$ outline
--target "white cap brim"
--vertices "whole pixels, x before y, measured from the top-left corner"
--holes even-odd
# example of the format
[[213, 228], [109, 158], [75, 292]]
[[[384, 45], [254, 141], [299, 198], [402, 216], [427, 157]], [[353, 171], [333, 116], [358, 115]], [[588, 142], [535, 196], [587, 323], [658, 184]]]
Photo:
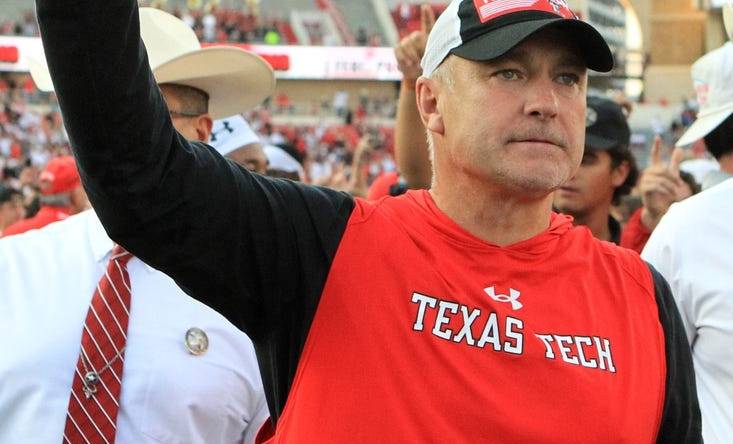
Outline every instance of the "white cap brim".
[[223, 157], [238, 149], [261, 141], [242, 116], [237, 115], [214, 121], [209, 144], [214, 147]]
[[676, 143], [677, 148], [693, 144], [707, 135], [727, 119], [733, 112], [733, 103], [716, 109], [700, 114], [696, 120]]
[[278, 170], [290, 173], [297, 173], [302, 180], [305, 174], [303, 167], [298, 161], [284, 150], [274, 145], [267, 145], [263, 147], [268, 160], [268, 169]]

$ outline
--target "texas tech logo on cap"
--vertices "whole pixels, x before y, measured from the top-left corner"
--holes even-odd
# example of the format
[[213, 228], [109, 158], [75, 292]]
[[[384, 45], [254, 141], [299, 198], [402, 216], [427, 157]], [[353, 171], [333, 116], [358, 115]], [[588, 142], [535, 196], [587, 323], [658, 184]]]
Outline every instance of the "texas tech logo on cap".
[[710, 90], [710, 86], [709, 82], [696, 80], [693, 82], [697, 98], [698, 106], [708, 106], [708, 99]]
[[484, 23], [495, 18], [511, 13], [523, 11], [542, 11], [549, 12], [567, 19], [573, 19], [578, 17], [570, 10], [565, 0], [473, 0], [473, 2], [481, 22]]

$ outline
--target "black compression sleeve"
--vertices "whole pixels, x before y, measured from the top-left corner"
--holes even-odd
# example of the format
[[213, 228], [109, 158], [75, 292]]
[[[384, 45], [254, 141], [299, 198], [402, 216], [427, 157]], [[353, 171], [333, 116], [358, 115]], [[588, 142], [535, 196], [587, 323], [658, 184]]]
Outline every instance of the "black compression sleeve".
[[661, 274], [652, 266], [647, 264], [652, 274], [655, 287], [655, 296], [659, 312], [659, 318], [664, 330], [666, 359], [666, 385], [663, 415], [657, 440], [657, 444], [699, 444], [703, 442], [701, 432], [701, 417], [695, 383], [695, 378], [691, 353], [682, 321], [668, 284]]
[[37, 12], [44, 48], [64, 118], [85, 187], [93, 205], [110, 237], [152, 266], [168, 274], [191, 295], [220, 312], [252, 338], [257, 351], [268, 400], [274, 419], [281, 413], [314, 314], [334, 256], [355, 202], [345, 193], [254, 175], [223, 158], [209, 146], [185, 141], [173, 128], [166, 105], [152, 75], [140, 36], [137, 0], [36, 0]]

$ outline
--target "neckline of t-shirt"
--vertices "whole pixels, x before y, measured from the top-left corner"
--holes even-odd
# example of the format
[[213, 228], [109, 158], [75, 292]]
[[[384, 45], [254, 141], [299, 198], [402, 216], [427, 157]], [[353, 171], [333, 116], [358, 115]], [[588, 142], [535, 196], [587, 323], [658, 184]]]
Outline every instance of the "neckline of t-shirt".
[[455, 222], [438, 207], [427, 190], [408, 191], [408, 193], [415, 203], [432, 216], [427, 218], [430, 226], [442, 237], [452, 243], [478, 250], [498, 250], [532, 256], [542, 255], [547, 252], [553, 241], [572, 228], [571, 219], [567, 216], [552, 212], [546, 230], [530, 238], [505, 246], [500, 246], [479, 238], [466, 230]]

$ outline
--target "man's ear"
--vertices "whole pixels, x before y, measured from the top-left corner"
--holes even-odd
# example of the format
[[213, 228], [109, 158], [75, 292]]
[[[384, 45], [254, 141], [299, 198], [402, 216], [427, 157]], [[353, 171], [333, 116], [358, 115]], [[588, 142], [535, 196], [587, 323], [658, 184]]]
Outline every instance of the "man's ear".
[[630, 172], [630, 166], [628, 161], [624, 160], [617, 166], [613, 169], [611, 173], [611, 177], [612, 183], [615, 188], [620, 187], [626, 180]]
[[200, 115], [196, 118], [195, 127], [198, 140], [205, 143], [208, 143], [212, 131], [213, 125], [213, 120], [208, 113]]
[[438, 100], [441, 86], [436, 80], [421, 77], [416, 80], [416, 95], [417, 107], [420, 114], [421, 120], [426, 129], [434, 133], [443, 135], [445, 130], [441, 112], [438, 106]]

